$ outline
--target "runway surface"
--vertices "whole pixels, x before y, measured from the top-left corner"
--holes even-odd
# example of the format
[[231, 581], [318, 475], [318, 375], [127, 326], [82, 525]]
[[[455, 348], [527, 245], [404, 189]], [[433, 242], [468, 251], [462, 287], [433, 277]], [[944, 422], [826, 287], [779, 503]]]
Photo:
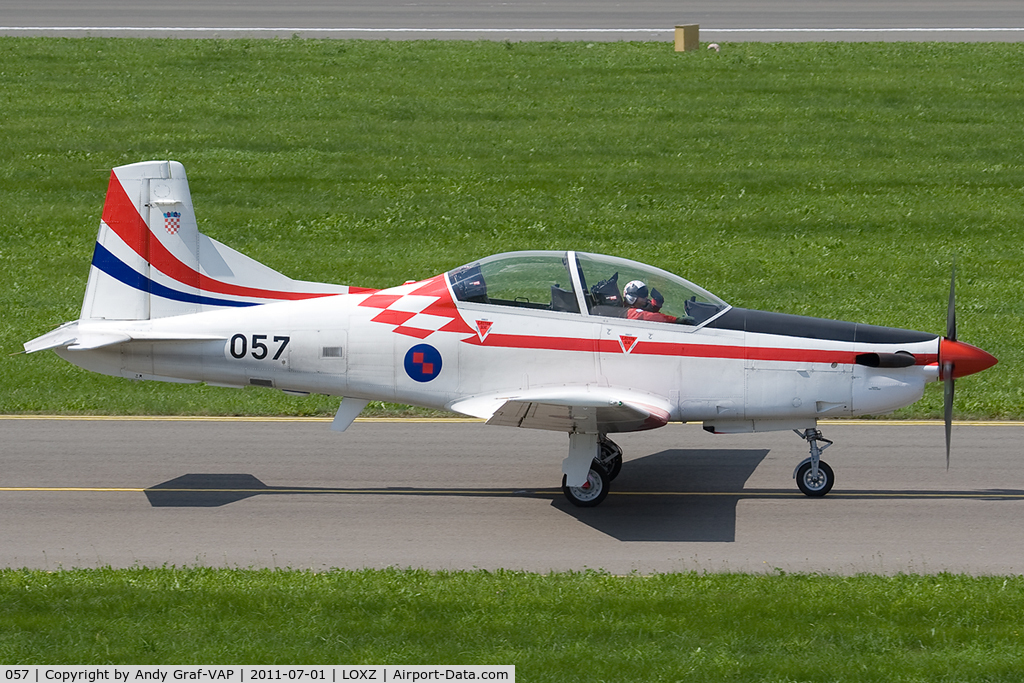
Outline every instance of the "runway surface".
[[1024, 425], [955, 426], [952, 467], [945, 471], [942, 425], [824, 424], [823, 433], [837, 443], [824, 454], [838, 476], [835, 490], [824, 499], [807, 499], [795, 489], [791, 471], [806, 454], [806, 445], [791, 432], [727, 436], [708, 435], [697, 425], [673, 425], [649, 432], [617, 436], [627, 460], [607, 500], [597, 509], [574, 509], [558, 489], [567, 442], [564, 434], [491, 427], [479, 423], [358, 422], [343, 435], [329, 431], [327, 421], [100, 420], [0, 419], [0, 566], [46, 568], [146, 565], [306, 568], [420, 567], [434, 569], [604, 570], [615, 573], [690, 570], [858, 573], [939, 572], [1006, 574], [1024, 571]]
[[780, 0], [769, 4], [760, 0], [721, 0], [715, 3], [681, 2], [677, 0], [557, 0], [484, 1], [476, 0], [428, 0], [412, 3], [402, 0], [284, 3], [261, 0], [240, 4], [226, 0], [183, 0], [175, 3], [105, 2], [98, 0], [39, 0], [29, 3], [0, 0], [0, 35], [131, 35], [193, 37], [287, 37], [488, 39], [497, 40], [672, 40], [676, 24], [700, 24], [702, 40], [735, 41], [875, 40], [1024, 41], [1024, 5], [1018, 0], [979, 0], [968, 3], [951, 0]]

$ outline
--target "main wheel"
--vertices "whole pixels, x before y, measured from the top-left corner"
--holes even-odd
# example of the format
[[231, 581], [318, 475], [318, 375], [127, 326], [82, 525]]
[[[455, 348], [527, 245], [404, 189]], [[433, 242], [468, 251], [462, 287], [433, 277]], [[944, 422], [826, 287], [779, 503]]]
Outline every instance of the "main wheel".
[[832, 488], [835, 480], [833, 471], [827, 463], [819, 460], [818, 467], [818, 473], [816, 477], [812, 476], [812, 467], [810, 462], [805, 463], [798, 468], [796, 477], [798, 488], [808, 497], [821, 497], [826, 495]]
[[604, 471], [609, 481], [613, 481], [621, 471], [623, 462], [621, 454], [612, 459], [604, 462], [595, 460], [594, 464]]
[[607, 475], [601, 467], [591, 467], [586, 481], [581, 487], [571, 487], [566, 485], [566, 476], [563, 474], [562, 489], [569, 502], [578, 507], [594, 507], [600, 504], [608, 494], [609, 488], [609, 480]]
[[603, 437], [599, 443], [600, 447], [600, 459], [595, 459], [595, 464], [599, 465], [605, 472], [609, 481], [613, 481], [617, 477], [621, 470], [623, 462], [622, 451], [620, 447], [612, 441]]

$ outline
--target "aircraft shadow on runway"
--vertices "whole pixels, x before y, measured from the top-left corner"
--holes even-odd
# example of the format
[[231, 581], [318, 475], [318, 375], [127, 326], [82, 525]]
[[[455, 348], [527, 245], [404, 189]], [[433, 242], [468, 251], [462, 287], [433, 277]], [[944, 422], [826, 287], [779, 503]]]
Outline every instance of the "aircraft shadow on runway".
[[554, 498], [552, 505], [597, 530], [622, 541], [698, 542], [734, 542], [736, 530], [736, 509], [739, 501], [751, 494], [744, 490], [745, 483], [770, 451], [766, 450], [697, 450], [671, 449], [626, 462], [613, 484], [611, 493], [600, 507], [591, 509], [573, 507], [563, 496]]
[[259, 495], [407, 495], [495, 497], [529, 497], [553, 500], [552, 506], [619, 540], [692, 541], [731, 541], [735, 539], [736, 505], [745, 495], [743, 488], [746, 481], [767, 454], [768, 450], [668, 450], [626, 462], [613, 487], [613, 494], [599, 508], [582, 509], [571, 506], [558, 489], [472, 488], [371, 488], [281, 487], [269, 486], [251, 474], [187, 474], [146, 489], [145, 493], [152, 507], [218, 507]]
[[[770, 451], [766, 450], [723, 450], [671, 449], [625, 462], [608, 498], [597, 508], [575, 508], [564, 498], [560, 489], [482, 488], [428, 488], [394, 487], [372, 488], [296, 487], [269, 486], [251, 474], [187, 474], [144, 490], [152, 507], [218, 507], [259, 495], [349, 495], [455, 497], [505, 497], [547, 499], [554, 508], [601, 532], [622, 541], [687, 542], [733, 542], [736, 536], [736, 506], [744, 499], [805, 499], [795, 487], [780, 489], [744, 489], [746, 482]], [[954, 491], [887, 490], [835, 491], [826, 499], [967, 498], [978, 500], [1023, 500], [1024, 490]]]
[[401, 487], [364, 488], [269, 486], [251, 474], [187, 474], [146, 489], [145, 493], [152, 507], [218, 507], [259, 495], [379, 495], [473, 497], [523, 497], [550, 498], [556, 493], [556, 489], [474, 488], [423, 488]]

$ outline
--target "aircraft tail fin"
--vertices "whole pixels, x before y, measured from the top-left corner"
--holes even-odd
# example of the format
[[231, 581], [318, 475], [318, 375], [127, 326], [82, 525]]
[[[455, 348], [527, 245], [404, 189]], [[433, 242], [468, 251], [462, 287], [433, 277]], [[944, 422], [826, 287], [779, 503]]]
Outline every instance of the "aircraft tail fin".
[[350, 293], [347, 286], [294, 280], [198, 232], [184, 165], [174, 161], [146, 161], [112, 169], [80, 319], [146, 320], [227, 308]]

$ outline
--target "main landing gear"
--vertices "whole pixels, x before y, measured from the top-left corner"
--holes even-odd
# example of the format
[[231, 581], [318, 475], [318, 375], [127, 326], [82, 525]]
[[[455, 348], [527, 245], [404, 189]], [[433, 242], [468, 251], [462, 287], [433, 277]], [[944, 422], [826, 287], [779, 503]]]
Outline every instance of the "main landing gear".
[[585, 482], [580, 486], [567, 486], [568, 475], [563, 475], [562, 490], [569, 502], [578, 507], [594, 507], [600, 504], [608, 494], [610, 482], [617, 477], [622, 467], [622, 451], [620, 447], [604, 435], [600, 435], [597, 442], [598, 450], [598, 456], [593, 459]]
[[[812, 428], [804, 431], [794, 430], [796, 434], [808, 442], [810, 446], [810, 457], [801, 462], [794, 471], [794, 477], [801, 492], [810, 497], [823, 497], [832, 489], [835, 480], [833, 471], [829, 465], [820, 459], [821, 452], [834, 443], [830, 440], [825, 439], [818, 429]], [[823, 446], [819, 447], [817, 441], [824, 442]]]
[[[596, 507], [607, 497], [610, 484], [621, 471], [623, 461], [621, 448], [604, 435], [570, 434], [569, 467], [580, 467], [588, 469], [585, 480], [578, 486], [568, 486], [569, 469], [562, 479], [562, 490], [568, 501], [576, 507]], [[834, 443], [824, 437], [819, 429], [812, 428], [803, 431], [797, 430], [793, 432], [809, 443], [810, 455], [795, 468], [794, 477], [801, 492], [810, 497], [823, 497], [832, 490], [835, 478], [832, 468], [820, 458], [822, 452]], [[574, 469], [581, 479], [583, 473], [578, 469]], [[598, 456], [591, 456], [596, 451]]]

